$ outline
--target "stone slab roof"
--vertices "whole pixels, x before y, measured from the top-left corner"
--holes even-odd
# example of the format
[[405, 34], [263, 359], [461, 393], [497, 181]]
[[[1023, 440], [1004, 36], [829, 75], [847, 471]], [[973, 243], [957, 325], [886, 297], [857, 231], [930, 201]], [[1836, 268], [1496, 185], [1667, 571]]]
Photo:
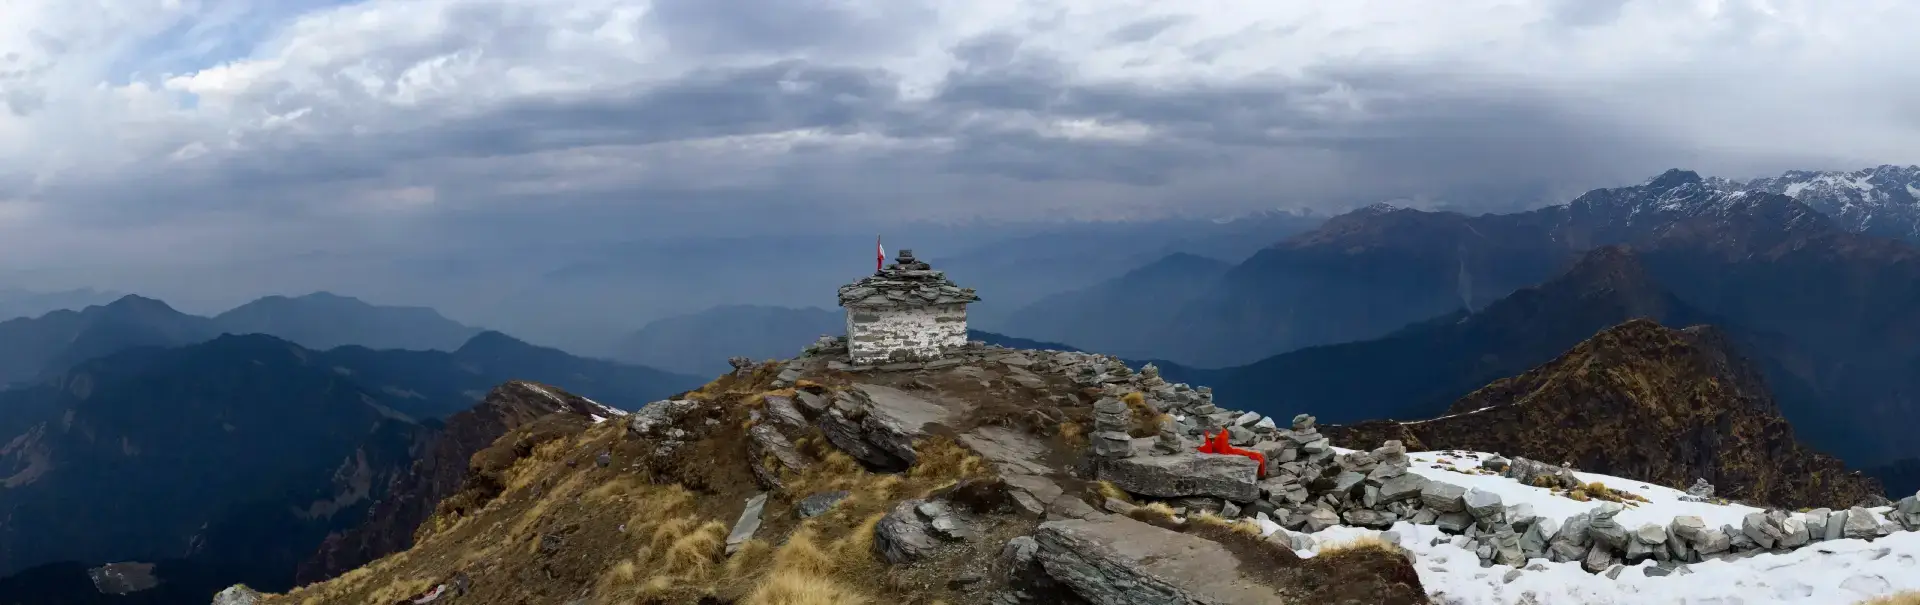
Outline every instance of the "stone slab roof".
[[933, 270], [927, 263], [915, 259], [911, 250], [901, 249], [894, 263], [877, 272], [839, 289], [839, 304], [844, 307], [914, 307], [972, 303], [980, 300], [973, 289], [958, 287], [945, 277], [944, 272]]

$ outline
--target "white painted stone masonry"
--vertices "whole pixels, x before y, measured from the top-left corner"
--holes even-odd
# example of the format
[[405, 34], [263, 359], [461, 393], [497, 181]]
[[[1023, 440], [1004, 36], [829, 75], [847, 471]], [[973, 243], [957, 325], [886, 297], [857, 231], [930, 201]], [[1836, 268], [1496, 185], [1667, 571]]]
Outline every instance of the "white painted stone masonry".
[[964, 304], [872, 308], [850, 307], [847, 314], [848, 345], [851, 361], [858, 364], [870, 364], [901, 360], [928, 360], [940, 358], [947, 349], [964, 346], [967, 341], [967, 321]]

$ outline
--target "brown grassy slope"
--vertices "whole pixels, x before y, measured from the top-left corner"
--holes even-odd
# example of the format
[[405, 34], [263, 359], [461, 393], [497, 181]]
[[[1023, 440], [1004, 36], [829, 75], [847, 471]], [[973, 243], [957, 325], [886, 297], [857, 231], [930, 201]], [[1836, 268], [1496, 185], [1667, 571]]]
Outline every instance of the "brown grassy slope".
[[[987, 467], [970, 453], [941, 438], [922, 443], [922, 461], [905, 474], [871, 474], [817, 438], [799, 444], [816, 462], [805, 474], [785, 473], [786, 489], [771, 496], [758, 537], [731, 558], [723, 555], [725, 535], [757, 488], [746, 459], [744, 430], [766, 384], [762, 376], [747, 380], [723, 379], [692, 395], [715, 403], [675, 426], [692, 433], [685, 446], [666, 456], [657, 455], [655, 443], [630, 438], [622, 422], [595, 424], [558, 414], [517, 429], [474, 457], [470, 480], [420, 531], [416, 546], [335, 578], [272, 597], [269, 603], [328, 604], [391, 603], [457, 578], [466, 579], [465, 603], [565, 602], [583, 598], [588, 603], [689, 603], [702, 601], [751, 603], [974, 602], [926, 573], [993, 558], [985, 549], [1031, 529], [1010, 516], [993, 517], [981, 529], [991, 539], [953, 550], [920, 567], [887, 569], [871, 556], [872, 525], [894, 502], [931, 493], [964, 479], [984, 477]], [[846, 489], [854, 494], [827, 514], [797, 523], [790, 509], [794, 500], [823, 489]], [[599, 451], [611, 451], [613, 463], [601, 468], [594, 461]]]
[[1379, 421], [1323, 428], [1335, 441], [1350, 447], [1372, 447], [1387, 439], [1399, 439], [1416, 449], [1467, 449], [1527, 457], [1555, 464], [1570, 460], [1577, 469], [1684, 488], [1700, 477], [1718, 486], [1720, 496], [1785, 507], [1854, 505], [1867, 495], [1882, 492], [1877, 481], [1846, 470], [1840, 461], [1797, 444], [1788, 422], [1780, 416], [1757, 371], [1736, 355], [1716, 330], [1701, 326], [1676, 331], [1647, 320], [1633, 320], [1603, 331], [1558, 358], [1520, 376], [1497, 381], [1453, 403], [1447, 417], [1413, 424]]
[[461, 489], [473, 454], [491, 446], [509, 431], [558, 412], [583, 418], [600, 411], [584, 399], [555, 387], [522, 381], [510, 381], [491, 390], [475, 407], [454, 414], [418, 446], [407, 472], [395, 478], [384, 497], [373, 505], [359, 525], [328, 537], [295, 574], [296, 583], [305, 584], [331, 578], [390, 553], [401, 551], [412, 545], [415, 529], [434, 513], [437, 503]]

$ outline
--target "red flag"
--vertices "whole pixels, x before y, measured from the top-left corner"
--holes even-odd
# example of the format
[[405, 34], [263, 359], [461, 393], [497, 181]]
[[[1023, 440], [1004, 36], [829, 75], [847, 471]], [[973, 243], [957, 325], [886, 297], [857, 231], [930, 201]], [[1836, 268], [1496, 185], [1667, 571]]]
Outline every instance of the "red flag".
[[881, 243], [880, 237], [876, 235], [876, 248], [877, 252], [876, 263], [876, 272], [883, 270], [884, 266], [885, 256], [884, 248]]

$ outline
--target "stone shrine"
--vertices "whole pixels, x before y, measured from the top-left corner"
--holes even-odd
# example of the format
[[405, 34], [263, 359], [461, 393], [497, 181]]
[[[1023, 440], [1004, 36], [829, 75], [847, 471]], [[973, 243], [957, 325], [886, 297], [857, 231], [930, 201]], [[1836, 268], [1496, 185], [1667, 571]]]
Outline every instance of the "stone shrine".
[[915, 259], [911, 250], [901, 249], [894, 263], [873, 274], [839, 289], [839, 304], [847, 310], [848, 355], [852, 363], [862, 365], [899, 361], [938, 359], [949, 349], [965, 346], [968, 340], [966, 305], [980, 300], [973, 289], [958, 287], [926, 263]]

